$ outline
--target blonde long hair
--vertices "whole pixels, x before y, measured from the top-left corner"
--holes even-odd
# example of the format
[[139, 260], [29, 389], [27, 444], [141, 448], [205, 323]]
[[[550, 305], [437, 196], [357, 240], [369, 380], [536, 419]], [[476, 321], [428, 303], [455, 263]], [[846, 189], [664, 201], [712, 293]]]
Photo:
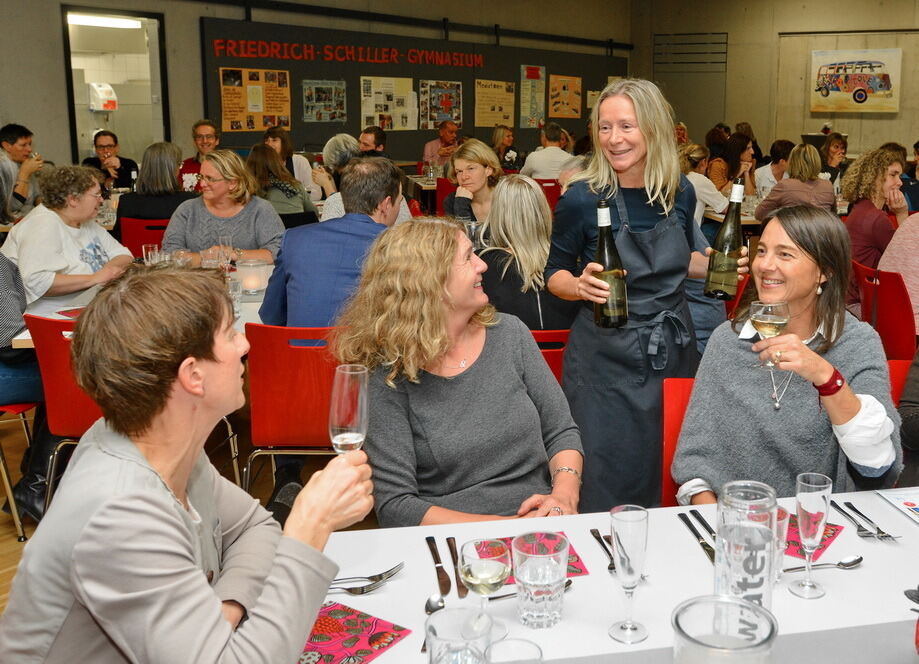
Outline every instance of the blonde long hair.
[[505, 275], [512, 261], [516, 264], [523, 283], [521, 292], [541, 289], [544, 285], [544, 272], [549, 253], [552, 224], [552, 212], [540, 185], [527, 176], [512, 174], [501, 179], [495, 189], [488, 220], [483, 228], [483, 236], [489, 236], [488, 246], [482, 251], [482, 255], [490, 251], [500, 251], [508, 255], [501, 276]]
[[585, 180], [593, 193], [605, 192], [609, 188], [614, 195], [618, 188], [618, 178], [600, 146], [599, 133], [599, 111], [602, 104], [608, 98], [619, 95], [629, 98], [634, 105], [638, 124], [646, 143], [647, 152], [644, 173], [644, 185], [648, 193], [649, 203], [659, 203], [667, 214], [673, 208], [680, 181], [680, 170], [674, 131], [674, 116], [672, 108], [655, 84], [643, 79], [621, 79], [610, 84], [602, 91], [591, 112], [591, 131], [595, 149], [586, 169], [572, 178], [572, 182]]
[[229, 191], [229, 197], [238, 203], [246, 205], [258, 191], [258, 186], [254, 177], [247, 169], [241, 157], [234, 151], [227, 149], [218, 149], [204, 155], [203, 161], [210, 162], [224, 179], [235, 181], [236, 185]]
[[[450, 302], [446, 287], [463, 226], [455, 221], [439, 218], [415, 218], [396, 225], [380, 235], [367, 256], [358, 288], [339, 318], [332, 342], [332, 351], [341, 362], [363, 364], [371, 370], [382, 365], [388, 368], [386, 382], [393, 387], [397, 378], [403, 377], [412, 382], [419, 382], [419, 372], [449, 351], [451, 343], [446, 327], [447, 312]], [[487, 327], [495, 323], [494, 307], [486, 305], [470, 321]]]

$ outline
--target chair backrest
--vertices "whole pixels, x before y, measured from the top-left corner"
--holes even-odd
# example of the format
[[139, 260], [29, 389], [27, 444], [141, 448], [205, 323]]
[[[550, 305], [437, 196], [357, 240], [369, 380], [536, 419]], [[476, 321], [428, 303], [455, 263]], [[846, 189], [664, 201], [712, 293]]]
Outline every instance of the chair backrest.
[[422, 176], [425, 175], [424, 170], [424, 163], [423, 161], [420, 161], [416, 162], [416, 175]]
[[661, 498], [661, 507], [677, 506], [676, 495], [678, 487], [671, 474], [671, 467], [678, 441], [686, 409], [688, 405], [694, 382], [693, 378], [666, 378], [663, 382], [663, 414]]
[[77, 440], [102, 414], [97, 404], [76, 384], [72, 371], [70, 359], [70, 336], [76, 321], [44, 318], [28, 314], [24, 318], [34, 344], [39, 364], [45, 398], [48, 428], [51, 434]]
[[285, 229], [289, 229], [308, 224], [314, 223], [318, 223], [319, 219], [316, 213], [312, 211], [302, 211], [304, 212], [281, 214], [279, 216]]
[[898, 407], [908, 374], [913, 363], [911, 360], [888, 360], [889, 373], [891, 388], [891, 395], [894, 406]]
[[890, 220], [892, 225], [895, 230], [898, 229], [899, 225], [899, 221], [896, 215], [891, 213], [887, 213], [889, 214], [887, 215]]
[[119, 221], [122, 244], [131, 251], [135, 258], [142, 258], [142, 244], [154, 244], [161, 245], [169, 219], [140, 219], [128, 217], [121, 217]]
[[553, 212], [557, 202], [561, 195], [561, 186], [557, 180], [547, 179], [536, 179], [535, 181], [541, 185], [542, 190], [545, 195], [550, 208]]
[[[332, 385], [337, 362], [325, 345], [317, 345], [318, 340], [324, 342], [332, 328], [308, 328], [282, 327], [248, 323], [246, 327], [246, 335], [251, 346], [248, 357], [252, 444], [256, 447], [312, 447], [331, 448], [328, 430], [328, 415]], [[311, 342], [315, 345], [301, 345]]]
[[408, 200], [407, 204], [412, 217], [420, 217], [425, 215], [418, 200], [413, 198]]
[[742, 279], [738, 284], [737, 290], [735, 296], [729, 301], [725, 302], [726, 314], [727, 319], [732, 320], [746, 288], [750, 278], [749, 273], [743, 275]]
[[562, 380], [563, 362], [564, 351], [568, 340], [570, 330], [531, 330], [534, 338], [538, 345], [545, 360], [560, 384]]
[[912, 360], [916, 352], [916, 328], [911, 301], [903, 279], [900, 273], [877, 270], [853, 261], [852, 266], [858, 285], [861, 307], [862, 320], [872, 325], [880, 336], [888, 359]]
[[436, 191], [435, 196], [437, 216], [445, 216], [444, 201], [447, 196], [458, 188], [458, 185], [452, 182], [447, 178], [438, 177], [436, 183]]

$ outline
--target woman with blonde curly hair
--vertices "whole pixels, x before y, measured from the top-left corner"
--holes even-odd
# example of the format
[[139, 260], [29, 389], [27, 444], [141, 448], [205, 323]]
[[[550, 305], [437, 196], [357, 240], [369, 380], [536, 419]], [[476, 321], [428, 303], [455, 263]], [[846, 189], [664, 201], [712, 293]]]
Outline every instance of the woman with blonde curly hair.
[[[850, 236], [852, 259], [870, 268], [876, 268], [880, 258], [894, 234], [895, 229], [887, 213], [894, 213], [901, 224], [908, 215], [906, 200], [900, 190], [904, 166], [899, 155], [887, 150], [877, 149], [865, 153], [850, 166], [843, 177], [842, 186], [842, 196], [850, 202], [849, 213], [845, 221]], [[847, 300], [847, 307], [856, 314], [860, 311], [857, 283], [853, 277]]]
[[468, 139], [452, 154], [448, 169], [448, 176], [459, 188], [444, 199], [444, 209], [446, 214], [463, 220], [483, 222], [487, 221], [491, 205], [494, 188], [503, 173], [495, 152], [484, 143], [476, 139]]
[[371, 370], [369, 427], [365, 445], [373, 469], [375, 505], [380, 524], [387, 527], [577, 513], [582, 462], [580, 439], [563, 394], [526, 327], [514, 316], [496, 313], [482, 289], [482, 275], [487, 266], [475, 254], [461, 224], [451, 220], [421, 218], [394, 226], [379, 237], [366, 259], [358, 289], [338, 321], [339, 329], [332, 348], [341, 362], [363, 364]]
[[490, 302], [499, 311], [516, 315], [531, 329], [569, 329], [579, 307], [578, 303], [565, 301], [546, 291], [544, 287], [544, 272], [551, 240], [552, 214], [545, 196], [539, 184], [527, 176], [512, 174], [501, 179], [495, 189], [489, 220], [483, 232], [489, 239], [479, 255], [488, 266], [488, 270], [484, 273], [482, 283]]
[[[172, 215], [163, 240], [163, 251], [188, 250], [193, 265], [200, 264], [200, 251], [215, 250], [230, 253], [235, 260], [248, 259], [260, 259], [273, 262], [281, 243], [284, 227], [280, 217], [269, 202], [256, 196], [258, 185], [240, 157], [234, 151], [222, 149], [204, 155], [200, 171], [197, 175], [202, 193], [201, 197], [182, 203]], [[219, 238], [227, 238], [231, 246], [222, 246]]]

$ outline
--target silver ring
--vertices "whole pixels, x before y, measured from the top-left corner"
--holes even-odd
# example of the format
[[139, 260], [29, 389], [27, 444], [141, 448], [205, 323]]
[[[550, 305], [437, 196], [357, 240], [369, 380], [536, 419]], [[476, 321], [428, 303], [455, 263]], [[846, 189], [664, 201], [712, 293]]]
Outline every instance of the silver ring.
[[557, 506], [552, 506], [554, 507], [550, 508], [550, 511], [557, 511], [561, 516], [563, 513], [561, 508]]

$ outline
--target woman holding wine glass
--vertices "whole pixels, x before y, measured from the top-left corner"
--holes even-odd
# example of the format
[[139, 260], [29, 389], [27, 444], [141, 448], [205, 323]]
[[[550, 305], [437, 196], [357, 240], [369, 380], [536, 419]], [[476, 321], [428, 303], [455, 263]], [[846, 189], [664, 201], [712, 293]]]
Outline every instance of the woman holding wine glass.
[[386, 527], [577, 513], [582, 463], [580, 438], [562, 392], [523, 322], [509, 314], [496, 314], [481, 286], [486, 264], [476, 256], [461, 224], [451, 220], [420, 218], [395, 225], [380, 236], [369, 252], [358, 289], [339, 319], [333, 350], [341, 362], [365, 365], [370, 372], [368, 430], [364, 444], [374, 471], [375, 503], [380, 524]]
[[[818, 208], [801, 206], [778, 209], [762, 234], [751, 269], [760, 304], [787, 302], [787, 323], [782, 315], [758, 323], [766, 332], [758, 336], [752, 318], [756, 315], [749, 302], [742, 302], [733, 321], [721, 325], [712, 336], [698, 372], [671, 471], [680, 488], [676, 497], [681, 504], [715, 502], [718, 489], [727, 481], [739, 479], [759, 480], [774, 487], [778, 496], [794, 496], [796, 476], [802, 472], [819, 472], [831, 478], [839, 492], [892, 486], [902, 468], [898, 415], [891, 399], [887, 363], [877, 332], [845, 311], [845, 296], [850, 270], [849, 244], [845, 228], [832, 213]], [[767, 370], [754, 368], [754, 359], [774, 364]], [[779, 326], [782, 333], [765, 338]]]

